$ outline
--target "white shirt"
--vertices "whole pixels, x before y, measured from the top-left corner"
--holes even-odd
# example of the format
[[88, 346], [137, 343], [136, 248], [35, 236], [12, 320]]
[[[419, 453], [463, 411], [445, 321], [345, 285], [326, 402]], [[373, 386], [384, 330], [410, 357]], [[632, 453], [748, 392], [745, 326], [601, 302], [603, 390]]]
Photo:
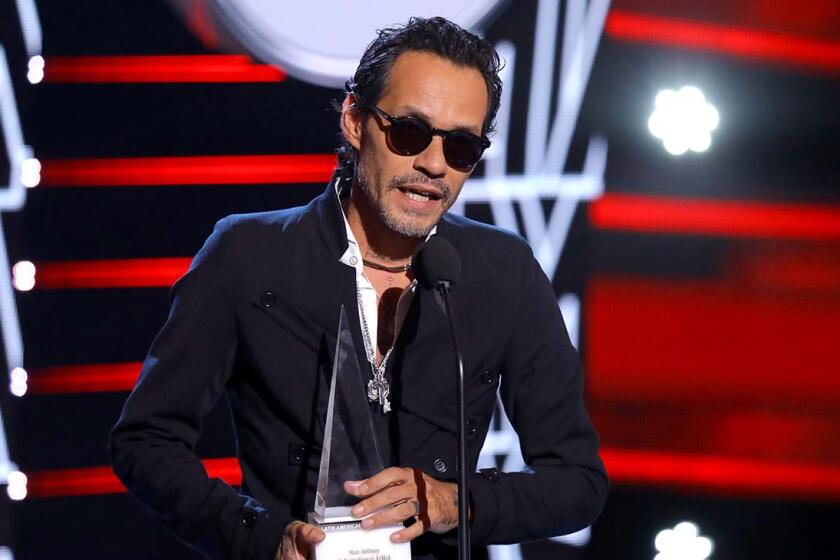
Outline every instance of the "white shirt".
[[[378, 328], [378, 304], [379, 296], [369, 279], [365, 276], [363, 258], [357, 241], [353, 233], [342, 207], [341, 210], [344, 221], [348, 243], [348, 248], [340, 258], [340, 262], [355, 269], [356, 275], [356, 282], [359, 292], [362, 307], [358, 309], [360, 323], [363, 329], [366, 320], [369, 332], [369, 340], [363, 335], [368, 356], [376, 356]], [[401, 328], [417, 288], [417, 280], [413, 279], [401, 294], [397, 306], [394, 329], [394, 340], [396, 340]], [[427, 240], [436, 233], [438, 227], [434, 226], [425, 240]]]

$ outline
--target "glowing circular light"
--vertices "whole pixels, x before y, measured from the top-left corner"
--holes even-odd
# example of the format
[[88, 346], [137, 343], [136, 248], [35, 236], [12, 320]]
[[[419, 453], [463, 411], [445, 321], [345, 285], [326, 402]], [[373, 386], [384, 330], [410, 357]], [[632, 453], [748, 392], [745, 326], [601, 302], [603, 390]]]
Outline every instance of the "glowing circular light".
[[689, 148], [687, 138], [683, 135], [679, 134], [675, 134], [665, 138], [663, 141], [663, 145], [666, 150], [673, 155], [679, 156], [687, 152]]
[[655, 536], [654, 545], [658, 553], [653, 560], [705, 560], [711, 555], [713, 548], [713, 540], [701, 535], [697, 525], [690, 522], [680, 522], [672, 529], [664, 529]]
[[648, 119], [647, 123], [650, 133], [662, 142], [663, 146], [668, 153], [677, 156], [682, 155], [689, 151], [700, 153], [707, 151], [710, 147], [712, 142], [711, 132], [719, 126], [720, 116], [716, 108], [706, 101], [705, 95], [699, 88], [692, 86], [685, 86], [676, 91], [669, 89], [662, 90], [656, 96], [654, 102], [655, 109]]
[[714, 130], [718, 127], [720, 118], [718, 110], [710, 104], [706, 104], [702, 113], [702, 122], [704, 126], [710, 131]]
[[20, 261], [14, 264], [12, 268], [13, 284], [16, 289], [20, 291], [28, 291], [34, 288], [36, 281], [36, 269], [34, 264], [29, 261]]
[[702, 105], [705, 101], [705, 96], [699, 88], [692, 86], [684, 86], [678, 91], [677, 95], [686, 103], [690, 105]]
[[707, 151], [711, 145], [712, 138], [710, 131], [705, 131], [690, 138], [690, 143], [687, 147], [694, 152], [701, 153]]
[[664, 136], [666, 128], [666, 121], [665, 123], [663, 112], [659, 111], [654, 111], [649, 118], [648, 123], [648, 127], [651, 134], [657, 138], [662, 139]]
[[17, 501], [23, 500], [27, 494], [27, 477], [23, 472], [17, 471], [11, 471], [7, 477], [7, 493], [10, 499]]
[[13, 560], [13, 556], [12, 552], [10, 548], [4, 546], [0, 546], [0, 560]]
[[673, 106], [678, 102], [678, 96], [676, 92], [669, 89], [665, 89], [658, 93], [655, 99], [655, 105], [656, 109], [668, 110], [666, 109]]
[[26, 158], [21, 164], [21, 184], [28, 188], [32, 188], [37, 186], [40, 183], [41, 177], [40, 173], [42, 168], [40, 161], [35, 158]]
[[28, 389], [28, 373], [23, 368], [17, 367], [10, 372], [10, 391], [14, 396], [21, 397], [25, 395]]
[[37, 55], [30, 58], [28, 65], [27, 79], [30, 83], [35, 84], [39, 83], [43, 80], [44, 76], [45, 62], [42, 56]]

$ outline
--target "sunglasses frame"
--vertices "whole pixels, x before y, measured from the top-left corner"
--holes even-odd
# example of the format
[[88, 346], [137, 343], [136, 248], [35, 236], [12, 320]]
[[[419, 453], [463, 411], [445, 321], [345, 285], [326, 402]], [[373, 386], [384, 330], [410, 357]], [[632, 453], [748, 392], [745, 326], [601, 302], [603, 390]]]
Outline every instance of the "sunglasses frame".
[[[474, 168], [480, 160], [484, 152], [491, 144], [490, 140], [484, 136], [480, 136], [464, 131], [448, 131], [432, 127], [428, 122], [421, 118], [413, 116], [397, 116], [388, 114], [377, 106], [373, 104], [363, 104], [362, 106], [370, 109], [389, 123], [387, 133], [389, 147], [398, 155], [411, 156], [421, 153], [430, 145], [434, 136], [441, 136], [444, 143], [444, 155], [448, 165], [454, 169], [461, 170], [470, 170]], [[399, 122], [404, 122], [411, 121], [419, 124], [423, 127], [429, 130], [429, 142], [420, 150], [412, 153], [398, 150], [394, 147], [390, 137], [390, 129]], [[446, 155], [446, 151], [445, 146], [447, 141], [454, 136], [464, 136], [475, 139], [476, 145], [480, 146], [481, 150], [475, 162], [467, 167], [460, 167], [453, 164]]]

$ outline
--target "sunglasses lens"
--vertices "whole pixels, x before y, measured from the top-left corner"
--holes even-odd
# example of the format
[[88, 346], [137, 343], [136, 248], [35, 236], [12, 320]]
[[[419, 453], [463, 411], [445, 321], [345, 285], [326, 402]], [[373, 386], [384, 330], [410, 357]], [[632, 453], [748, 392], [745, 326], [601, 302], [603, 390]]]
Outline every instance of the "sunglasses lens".
[[479, 160], [484, 150], [480, 139], [469, 134], [453, 132], [447, 137], [444, 143], [444, 155], [449, 164], [458, 169], [471, 169]]
[[[392, 117], [380, 112], [380, 116], [388, 120], [390, 124], [387, 130], [387, 140], [390, 147], [395, 153], [406, 156], [416, 155], [424, 151], [432, 141], [433, 131], [426, 121], [413, 117]], [[443, 148], [445, 158], [449, 165], [460, 170], [470, 170], [479, 160], [485, 148], [484, 142], [480, 137], [464, 132], [443, 132], [444, 137]]]
[[394, 120], [389, 129], [389, 140], [392, 148], [401, 155], [416, 155], [423, 151], [430, 144], [432, 136], [430, 128], [421, 121], [413, 118], [402, 117]]

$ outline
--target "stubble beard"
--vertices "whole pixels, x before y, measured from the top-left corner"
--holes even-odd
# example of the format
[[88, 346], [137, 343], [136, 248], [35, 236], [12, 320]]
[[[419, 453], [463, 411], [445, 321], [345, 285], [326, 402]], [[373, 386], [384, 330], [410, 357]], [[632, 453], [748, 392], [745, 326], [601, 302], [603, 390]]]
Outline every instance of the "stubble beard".
[[[393, 232], [408, 238], [419, 239], [425, 239], [440, 219], [440, 215], [447, 211], [454, 201], [449, 186], [442, 181], [431, 181], [421, 175], [401, 176], [393, 177], [387, 185], [383, 185], [381, 175], [378, 171], [369, 177], [365, 165], [359, 162], [357, 168], [356, 183], [361, 189], [384, 225]], [[422, 224], [415, 220], [399, 219], [387, 206], [384, 201], [384, 196], [386, 192], [401, 185], [415, 183], [432, 184], [443, 192], [442, 204], [443, 210], [436, 220], [428, 224]], [[409, 217], [414, 216], [410, 212]]]

